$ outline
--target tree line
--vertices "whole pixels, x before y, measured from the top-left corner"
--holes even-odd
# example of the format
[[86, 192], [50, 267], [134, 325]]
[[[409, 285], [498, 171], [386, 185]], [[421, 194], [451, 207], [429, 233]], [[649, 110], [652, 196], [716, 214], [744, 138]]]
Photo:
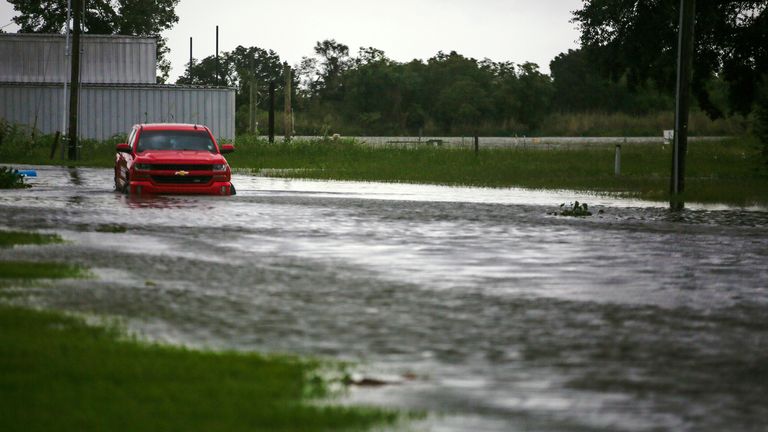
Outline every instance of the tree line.
[[[631, 88], [625, 79], [614, 82], [600, 75], [583, 50], [571, 50], [558, 56], [550, 64], [551, 74], [542, 73], [538, 64], [527, 62], [520, 64], [467, 57], [455, 52], [440, 52], [425, 61], [397, 62], [378, 49], [362, 47], [352, 55], [349, 46], [334, 40], [323, 40], [314, 45], [314, 57], [306, 57], [293, 68], [292, 97], [299, 134], [319, 134], [339, 132], [349, 135], [506, 135], [535, 133], [552, 112], [621, 112], [639, 114], [672, 109], [673, 99], [649, 83]], [[238, 129], [246, 129], [251, 87], [255, 85], [260, 96], [258, 104], [263, 116], [268, 107], [266, 88], [273, 81], [277, 89], [277, 110], [283, 109], [284, 63], [274, 50], [240, 46], [233, 50], [192, 62], [177, 84], [233, 86], [237, 89]]]

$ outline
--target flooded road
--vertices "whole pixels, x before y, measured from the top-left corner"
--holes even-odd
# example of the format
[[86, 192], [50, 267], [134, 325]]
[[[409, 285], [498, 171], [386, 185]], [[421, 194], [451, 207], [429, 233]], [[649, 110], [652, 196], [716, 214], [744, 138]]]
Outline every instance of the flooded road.
[[[419, 431], [767, 431], [768, 415], [768, 211], [698, 206], [679, 214], [669, 213], [663, 204], [555, 192], [369, 183], [305, 181], [236, 176], [237, 197], [166, 197], [131, 199], [111, 191], [111, 170], [40, 168], [32, 190], [0, 192], [0, 229], [32, 229], [60, 233], [69, 244], [0, 250], [1, 260], [57, 260], [88, 265], [96, 276], [93, 280], [53, 282], [43, 287], [23, 287], [4, 295], [7, 301], [124, 319], [129, 329], [150, 339], [198, 347], [296, 353], [355, 360], [364, 375], [396, 380], [396, 384], [372, 388], [354, 387], [346, 398], [351, 402], [429, 410], [434, 414], [412, 426]], [[582, 219], [549, 216], [561, 202], [584, 201], [605, 213]]]

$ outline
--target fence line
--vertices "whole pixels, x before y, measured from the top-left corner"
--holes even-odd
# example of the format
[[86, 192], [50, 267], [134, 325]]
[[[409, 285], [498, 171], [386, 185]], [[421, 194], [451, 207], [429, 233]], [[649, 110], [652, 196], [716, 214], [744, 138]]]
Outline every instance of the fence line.
[[[479, 137], [479, 148], [527, 148], [536, 149], [565, 148], [580, 148], [594, 146], [622, 144], [631, 145], [662, 145], [670, 142], [663, 137], [657, 137]], [[474, 137], [394, 137], [372, 136], [370, 137], [341, 137], [345, 139], [352, 139], [373, 147], [413, 147], [422, 146], [474, 148]], [[703, 142], [720, 141], [731, 137], [690, 137], [688, 141], [697, 142]], [[316, 140], [324, 138], [320, 136], [296, 136], [292, 139], [303, 140]], [[277, 141], [283, 141], [282, 137], [276, 137]]]

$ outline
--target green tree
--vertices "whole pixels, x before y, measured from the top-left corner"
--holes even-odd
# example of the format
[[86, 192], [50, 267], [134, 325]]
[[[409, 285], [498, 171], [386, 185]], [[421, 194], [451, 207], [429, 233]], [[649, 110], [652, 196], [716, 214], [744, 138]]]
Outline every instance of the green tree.
[[532, 131], [539, 127], [543, 120], [549, 112], [553, 93], [552, 83], [550, 77], [540, 72], [537, 64], [528, 62], [518, 66], [518, 87], [516, 93], [517, 98], [516, 113], [516, 118], [525, 125]]
[[404, 122], [402, 111], [401, 65], [388, 59], [383, 51], [373, 48], [360, 48], [358, 56], [351, 60], [351, 65], [343, 75], [344, 99], [344, 109], [350, 118], [356, 117], [361, 128], [368, 134], [376, 134], [385, 133], [390, 130], [401, 128]]
[[[283, 65], [278, 54], [272, 50], [268, 50], [257, 47], [248, 47], [238, 46], [232, 51], [223, 53], [222, 58], [229, 66], [231, 75], [228, 84], [237, 87], [236, 102], [236, 107], [248, 106], [250, 99], [251, 84], [255, 83], [257, 87], [257, 94], [267, 95], [269, 83], [274, 81], [277, 89], [282, 92], [284, 88]], [[261, 107], [267, 109], [266, 97], [258, 97]], [[294, 82], [291, 89], [295, 89], [298, 85], [298, 79], [294, 73]], [[284, 99], [281, 97], [277, 99], [282, 104]]]
[[[93, 34], [114, 34], [158, 37], [158, 81], [163, 83], [167, 80], [170, 69], [170, 64], [167, 58], [168, 50], [165, 39], [158, 36], [161, 32], [172, 27], [179, 20], [174, 9], [180, 0], [91, 0], [85, 2], [83, 25], [86, 33]], [[30, 33], [59, 33], [65, 30], [67, 11], [67, 0], [9, 0], [18, 14], [12, 19], [20, 28], [19, 32]]]
[[177, 84], [192, 85], [219, 86], [234, 86], [238, 79], [236, 73], [233, 63], [226, 55], [220, 55], [217, 63], [216, 56], [211, 55], [199, 61], [193, 59], [192, 66], [188, 68], [184, 75], [177, 80]]
[[317, 81], [318, 87], [315, 89], [327, 100], [337, 100], [342, 96], [341, 81], [342, 73], [350, 66], [349, 51], [349, 47], [332, 39], [323, 41], [317, 43], [314, 49], [315, 53], [319, 58], [318, 69], [319, 80]]
[[[581, 9], [574, 12], [574, 21], [580, 26], [582, 47], [587, 47], [603, 74], [618, 80], [626, 75], [628, 86], [633, 87], [651, 79], [663, 89], [672, 91], [675, 83], [679, 0], [585, 0]], [[707, 83], [720, 75], [729, 86], [730, 111], [747, 114], [751, 111], [764, 71], [768, 70], [768, 0], [736, 1], [719, 1], [698, 1], [696, 7], [696, 38], [692, 89], [701, 107], [713, 118], [723, 116], [721, 110], [711, 101]]]
[[634, 114], [642, 114], [673, 109], [674, 103], [670, 92], [664, 93], [660, 91], [652, 80], [635, 84], [631, 89], [627, 84], [626, 75], [614, 81], [601, 74], [599, 68], [594, 64], [587, 48], [563, 52], [550, 62], [550, 67], [554, 90], [553, 109], [566, 112], [622, 112]]

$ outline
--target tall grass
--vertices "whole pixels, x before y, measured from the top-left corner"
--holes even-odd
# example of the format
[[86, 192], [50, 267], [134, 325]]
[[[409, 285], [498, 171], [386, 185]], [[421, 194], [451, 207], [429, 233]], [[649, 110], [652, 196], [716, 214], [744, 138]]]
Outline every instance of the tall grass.
[[[80, 159], [76, 161], [70, 161], [62, 157], [62, 146], [66, 146], [66, 142], [60, 137], [52, 158], [51, 152], [55, 138], [54, 134], [39, 134], [34, 131], [22, 126], [6, 124], [0, 121], [0, 127], [3, 131], [0, 135], [0, 163], [34, 164], [38, 165], [47, 164], [63, 164], [73, 166], [100, 166], [105, 167], [114, 165], [115, 151], [115, 145], [120, 142], [124, 142], [125, 137], [117, 136], [104, 141], [85, 139], [81, 140], [79, 150]], [[66, 147], [63, 152], [66, 156]]]
[[[635, 114], [596, 112], [564, 113], [554, 113], [547, 116], [535, 130], [531, 130], [526, 126], [512, 119], [501, 122], [483, 121], [473, 127], [480, 136], [593, 136], [597, 137], [612, 136], [661, 136], [663, 130], [672, 129], [674, 124], [674, 111], [663, 111], [639, 115]], [[322, 136], [328, 134], [339, 133], [346, 136], [399, 136], [416, 135], [419, 131], [405, 130], [396, 125], [382, 125], [376, 128], [366, 127], [356, 124], [345, 122], [342, 117], [329, 111], [320, 116], [316, 113], [308, 113], [295, 111], [295, 128], [298, 135]], [[741, 136], [748, 132], [751, 123], [750, 119], [737, 115], [712, 121], [704, 112], [694, 110], [690, 115], [689, 130], [693, 136]], [[453, 134], [430, 119], [421, 130], [424, 136], [444, 136]], [[237, 129], [239, 134], [248, 131], [247, 110], [242, 110], [237, 116]], [[267, 117], [266, 111], [259, 111], [257, 117], [262, 134], [266, 133]], [[278, 121], [276, 125], [276, 135], [283, 136], [282, 122]]]
[[[570, 113], [550, 115], [542, 125], [538, 134], [542, 136], [591, 136], [595, 137], [612, 136], [662, 136], [662, 130], [674, 129], [674, 112], [660, 112], [640, 116], [621, 113]], [[690, 114], [689, 131], [692, 136], [742, 136], [749, 130], [749, 119], [740, 116], [736, 116], [715, 120], [709, 119], [704, 112], [695, 111]]]

